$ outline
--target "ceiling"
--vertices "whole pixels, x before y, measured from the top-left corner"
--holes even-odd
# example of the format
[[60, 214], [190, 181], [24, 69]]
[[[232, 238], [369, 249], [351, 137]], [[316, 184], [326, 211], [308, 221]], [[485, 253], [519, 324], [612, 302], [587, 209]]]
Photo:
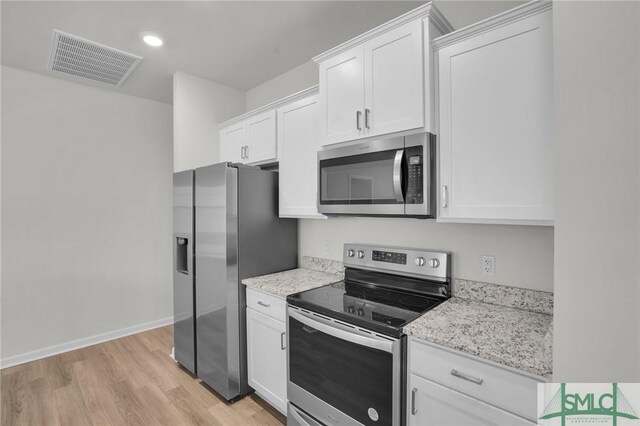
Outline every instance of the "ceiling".
[[[172, 103], [172, 74], [180, 71], [243, 90], [247, 90], [308, 61], [314, 56], [418, 6], [424, 2], [395, 1], [110, 1], [1, 1], [1, 64], [8, 66], [59, 77], [167, 103]], [[121, 87], [114, 87], [46, 70], [53, 29], [59, 30], [144, 57], [138, 68]], [[519, 1], [444, 1], [436, 4], [456, 29], [515, 6]], [[163, 36], [166, 45], [154, 49], [140, 41], [141, 31], [157, 32]]]

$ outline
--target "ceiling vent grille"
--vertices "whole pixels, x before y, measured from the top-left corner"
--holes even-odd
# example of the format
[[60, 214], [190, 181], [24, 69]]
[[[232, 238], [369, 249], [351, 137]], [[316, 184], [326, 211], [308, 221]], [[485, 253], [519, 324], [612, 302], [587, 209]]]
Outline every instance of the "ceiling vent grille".
[[48, 65], [51, 70], [117, 86], [122, 85], [143, 58], [135, 55], [56, 30], [54, 30], [52, 47]]

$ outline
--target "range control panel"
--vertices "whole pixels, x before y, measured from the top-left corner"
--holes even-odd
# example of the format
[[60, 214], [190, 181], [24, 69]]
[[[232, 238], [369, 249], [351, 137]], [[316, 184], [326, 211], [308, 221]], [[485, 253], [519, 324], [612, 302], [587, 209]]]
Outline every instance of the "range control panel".
[[372, 260], [382, 262], [393, 263], [397, 264], [406, 265], [407, 261], [407, 257], [406, 253], [400, 253], [391, 251], [387, 251], [373, 250], [372, 253]]
[[450, 252], [439, 252], [419, 249], [364, 245], [360, 244], [345, 244], [344, 248], [343, 259], [345, 266], [411, 276], [416, 276], [441, 281], [448, 281], [450, 277]]

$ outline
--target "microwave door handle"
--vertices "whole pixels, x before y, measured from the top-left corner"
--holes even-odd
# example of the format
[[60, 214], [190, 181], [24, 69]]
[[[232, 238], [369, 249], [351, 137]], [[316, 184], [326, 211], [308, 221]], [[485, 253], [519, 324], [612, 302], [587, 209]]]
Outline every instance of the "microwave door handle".
[[393, 172], [393, 184], [394, 194], [397, 201], [403, 203], [404, 201], [404, 197], [402, 191], [402, 162], [404, 154], [404, 150], [398, 150], [395, 155], [394, 161]]
[[353, 343], [387, 352], [392, 353], [393, 349], [393, 342], [385, 340], [380, 340], [356, 334], [322, 323], [296, 312], [289, 311], [288, 315], [298, 321], [305, 325], [328, 335]]

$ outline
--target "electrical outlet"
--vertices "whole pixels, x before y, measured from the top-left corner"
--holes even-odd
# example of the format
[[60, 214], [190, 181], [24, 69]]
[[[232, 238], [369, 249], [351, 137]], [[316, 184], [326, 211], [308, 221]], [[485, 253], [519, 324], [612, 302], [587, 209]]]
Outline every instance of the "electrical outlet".
[[332, 253], [332, 242], [329, 240], [325, 240], [323, 243], [323, 251], [325, 258], [330, 258]]
[[495, 271], [495, 257], [493, 256], [482, 256], [481, 259], [481, 265], [482, 275], [484, 275], [493, 276]]

